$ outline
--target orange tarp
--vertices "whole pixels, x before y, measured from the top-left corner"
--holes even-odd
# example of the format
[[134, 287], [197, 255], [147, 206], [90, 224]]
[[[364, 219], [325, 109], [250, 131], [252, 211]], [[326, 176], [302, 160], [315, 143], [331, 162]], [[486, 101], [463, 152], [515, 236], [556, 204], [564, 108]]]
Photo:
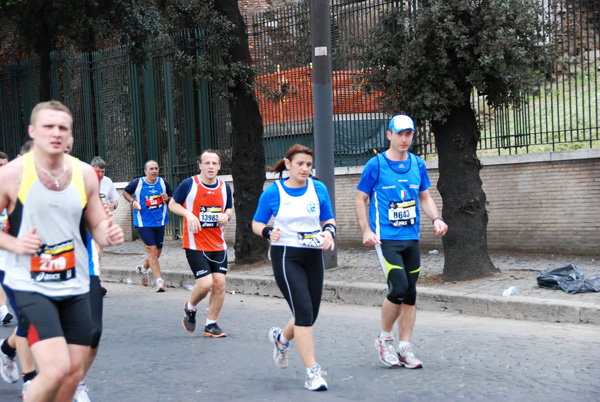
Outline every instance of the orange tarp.
[[[256, 77], [256, 94], [264, 126], [308, 120], [313, 119], [312, 69], [308, 67], [301, 67]], [[332, 79], [333, 114], [348, 114], [375, 113], [380, 112], [377, 101], [378, 93], [368, 94], [361, 90], [359, 79], [360, 71], [334, 71]]]

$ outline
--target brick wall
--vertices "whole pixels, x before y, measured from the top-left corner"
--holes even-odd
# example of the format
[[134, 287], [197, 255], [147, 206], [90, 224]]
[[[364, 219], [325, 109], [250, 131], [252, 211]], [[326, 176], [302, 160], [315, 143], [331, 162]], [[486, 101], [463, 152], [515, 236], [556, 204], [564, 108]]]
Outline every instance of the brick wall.
[[[600, 153], [598, 149], [540, 155], [528, 155], [531, 161], [510, 163], [490, 164], [481, 171], [484, 190], [487, 194], [489, 215], [488, 240], [490, 247], [555, 252], [599, 253], [600, 249]], [[504, 162], [508, 162], [511, 158], [505, 158]]]
[[119, 194], [118, 205], [117, 209], [114, 212], [112, 217], [113, 221], [121, 226], [124, 232], [126, 242], [138, 237], [137, 231], [134, 230], [132, 216], [132, 207], [123, 196], [123, 190], [128, 183], [126, 182], [116, 182], [115, 185]]
[[[488, 203], [489, 220], [488, 227], [488, 245], [490, 249], [537, 252], [597, 254], [600, 249], [600, 149], [591, 149], [565, 152], [482, 158], [483, 167], [481, 176]], [[337, 239], [340, 244], [361, 244], [362, 238], [355, 216], [354, 203], [356, 188], [362, 167], [336, 168], [336, 217], [338, 229]], [[424, 249], [442, 249], [442, 241], [434, 236], [430, 223], [426, 218], [421, 225], [421, 244]], [[441, 198], [435, 187], [438, 177], [437, 162], [426, 162], [432, 185], [430, 192], [441, 211]], [[235, 218], [226, 229], [227, 241], [233, 246], [235, 234]], [[227, 181], [233, 187], [231, 176], [222, 176]], [[271, 175], [264, 186], [273, 182]]]

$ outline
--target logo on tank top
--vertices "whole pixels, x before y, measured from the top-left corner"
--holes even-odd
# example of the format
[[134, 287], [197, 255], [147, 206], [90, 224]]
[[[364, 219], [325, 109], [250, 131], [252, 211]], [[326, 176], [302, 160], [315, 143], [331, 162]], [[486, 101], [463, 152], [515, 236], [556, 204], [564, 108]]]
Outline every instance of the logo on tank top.
[[313, 202], [309, 202], [306, 206], [307, 212], [309, 212], [309, 214], [313, 215], [317, 213], [317, 203]]

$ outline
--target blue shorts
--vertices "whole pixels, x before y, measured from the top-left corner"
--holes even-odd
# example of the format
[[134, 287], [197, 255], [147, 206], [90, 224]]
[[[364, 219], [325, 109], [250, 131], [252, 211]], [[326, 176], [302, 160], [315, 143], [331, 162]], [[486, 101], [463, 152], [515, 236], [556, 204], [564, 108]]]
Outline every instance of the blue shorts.
[[90, 290], [89, 294], [91, 317], [91, 343], [90, 345], [92, 349], [97, 348], [99, 344], [102, 332], [103, 299], [99, 277], [94, 275], [95, 276], [90, 276]]
[[0, 269], [0, 283], [2, 283], [3, 288], [7, 297], [9, 303], [15, 315], [17, 323], [17, 330], [16, 335], [20, 337], [25, 337], [26, 333], [20, 322], [14, 294], [12, 290], [8, 287], [3, 284], [5, 272]]
[[163, 245], [165, 229], [164, 225], [157, 227], [137, 227], [138, 232], [142, 240], [146, 246], [155, 246], [159, 249], [162, 249]]

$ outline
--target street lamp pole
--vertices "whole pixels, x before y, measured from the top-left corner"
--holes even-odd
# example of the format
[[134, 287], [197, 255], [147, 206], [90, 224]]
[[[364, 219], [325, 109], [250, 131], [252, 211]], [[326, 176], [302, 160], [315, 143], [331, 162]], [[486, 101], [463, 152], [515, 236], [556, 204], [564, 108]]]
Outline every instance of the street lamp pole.
[[[330, 10], [330, 0], [310, 0], [310, 10], [313, 88], [313, 126], [315, 149], [315, 159], [316, 175], [327, 186], [333, 209], [335, 214], [335, 189], [334, 156], [333, 104], [332, 95], [331, 31]], [[325, 268], [332, 268], [337, 266], [337, 248], [332, 252], [327, 250], [324, 255], [325, 261]]]

